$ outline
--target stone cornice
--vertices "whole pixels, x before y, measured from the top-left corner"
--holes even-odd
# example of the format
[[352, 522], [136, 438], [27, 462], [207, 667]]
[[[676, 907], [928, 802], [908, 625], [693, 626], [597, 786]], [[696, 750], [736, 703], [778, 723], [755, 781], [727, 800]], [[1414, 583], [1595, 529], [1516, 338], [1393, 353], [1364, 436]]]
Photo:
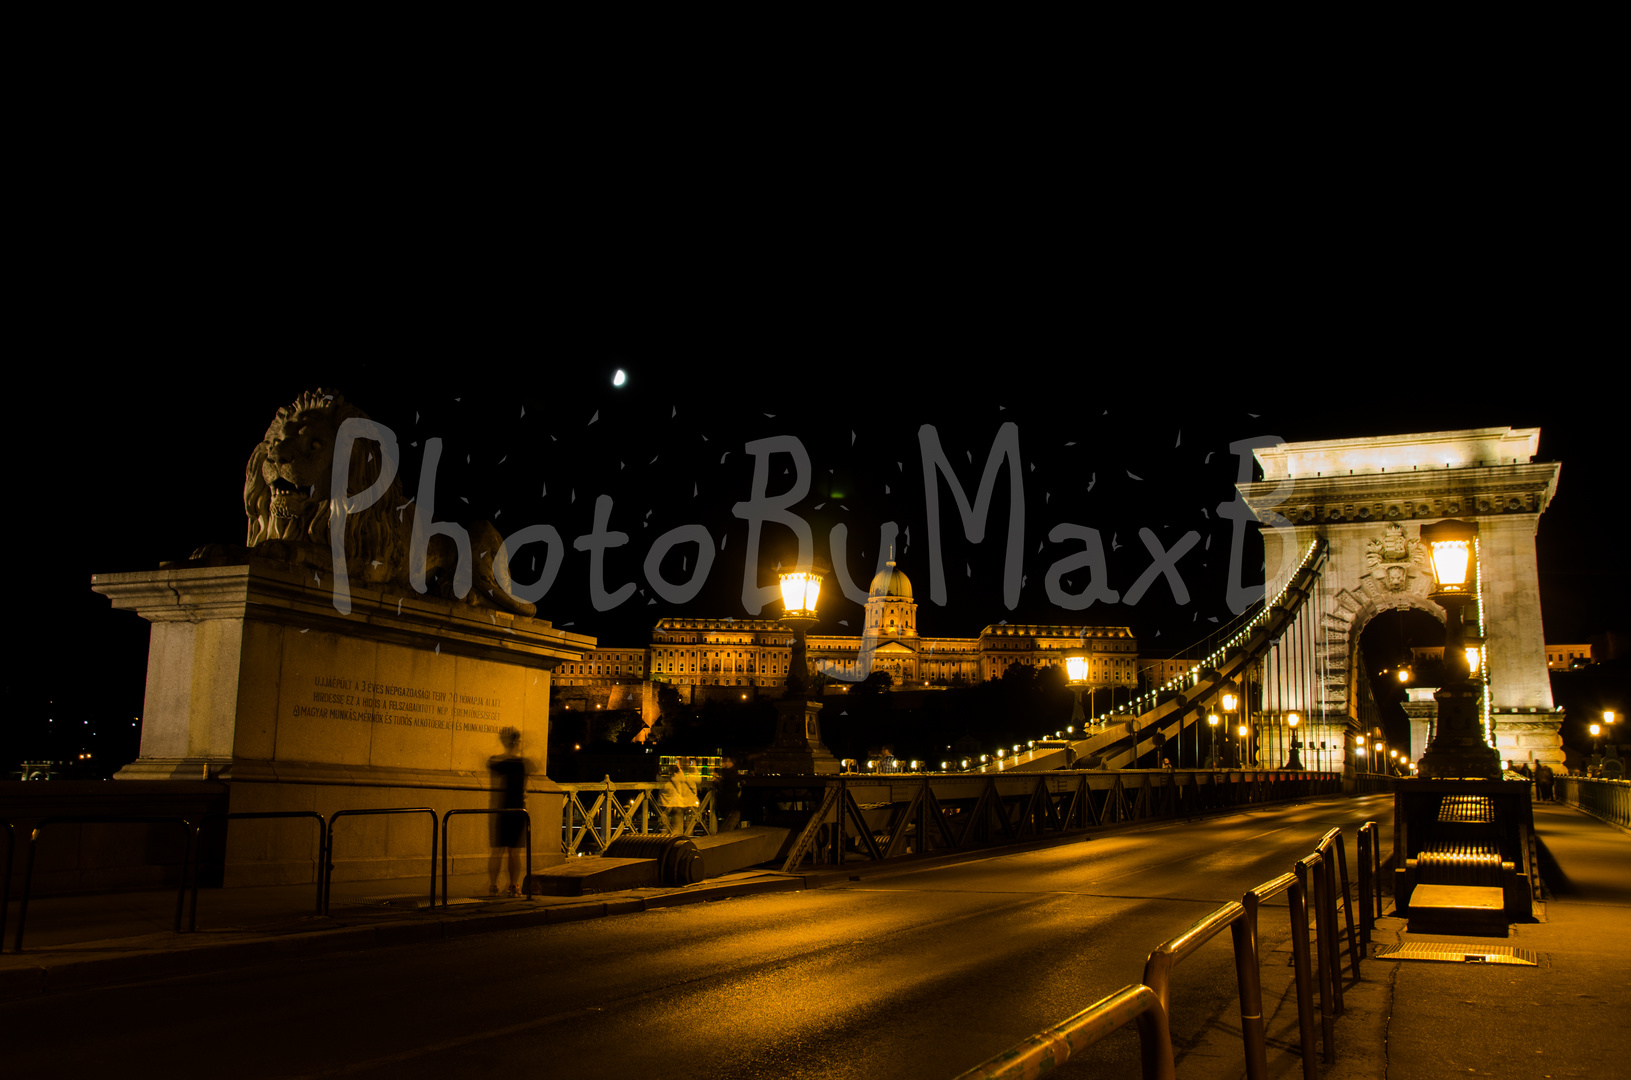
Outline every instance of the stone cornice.
[[109, 597], [116, 609], [132, 610], [153, 623], [240, 619], [371, 638], [419, 648], [434, 648], [536, 667], [552, 667], [562, 660], [575, 660], [596, 646], [595, 638], [555, 629], [548, 621], [477, 608], [455, 600], [353, 587], [350, 591], [351, 612], [343, 614], [336, 609], [330, 584], [283, 565], [256, 560], [235, 566], [190, 566], [131, 573], [94, 575], [92, 589]]
[[1457, 517], [1470, 519], [1542, 513], [1555, 493], [1560, 463], [1546, 462], [1497, 466], [1425, 469], [1357, 474], [1295, 476], [1236, 485], [1242, 496], [1260, 522], [1277, 515], [1295, 524], [1423, 520]]

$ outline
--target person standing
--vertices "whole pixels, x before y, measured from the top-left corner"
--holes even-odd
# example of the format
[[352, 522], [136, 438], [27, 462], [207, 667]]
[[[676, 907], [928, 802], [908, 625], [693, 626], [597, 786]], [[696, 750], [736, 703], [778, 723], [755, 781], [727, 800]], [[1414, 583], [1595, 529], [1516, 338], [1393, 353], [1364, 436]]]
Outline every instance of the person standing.
[[727, 756], [722, 759], [721, 767], [715, 777], [715, 814], [718, 821], [718, 832], [733, 831], [739, 827], [741, 818], [740, 804], [743, 784], [741, 775], [732, 757]]
[[[524, 809], [528, 764], [520, 754], [520, 733], [515, 727], [504, 727], [498, 735], [504, 752], [489, 759], [489, 769], [492, 777], [493, 809], [511, 811]], [[520, 849], [523, 843], [527, 825], [526, 815], [518, 813], [491, 814], [492, 852], [489, 864], [489, 895], [497, 895], [499, 870], [508, 857], [508, 896], [521, 896]]]
[[694, 766], [688, 767], [684, 761], [676, 759], [659, 795], [660, 804], [665, 813], [669, 833], [675, 835], [689, 835], [688, 814], [699, 802], [695, 781]]

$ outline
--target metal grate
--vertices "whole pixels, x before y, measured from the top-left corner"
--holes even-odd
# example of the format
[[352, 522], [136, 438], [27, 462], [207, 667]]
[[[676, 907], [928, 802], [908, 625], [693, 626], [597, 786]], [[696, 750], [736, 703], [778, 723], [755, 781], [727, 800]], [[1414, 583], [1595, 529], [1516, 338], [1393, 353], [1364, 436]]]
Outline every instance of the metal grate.
[[1494, 821], [1494, 809], [1493, 800], [1486, 796], [1457, 796], [1452, 795], [1444, 798], [1440, 805], [1438, 822], [1461, 822], [1488, 823]]
[[1462, 963], [1486, 963], [1538, 966], [1538, 955], [1531, 951], [1509, 946], [1494, 946], [1460, 943], [1409, 943], [1404, 945], [1379, 947], [1374, 954], [1374, 959], [1391, 960], [1417, 960]]

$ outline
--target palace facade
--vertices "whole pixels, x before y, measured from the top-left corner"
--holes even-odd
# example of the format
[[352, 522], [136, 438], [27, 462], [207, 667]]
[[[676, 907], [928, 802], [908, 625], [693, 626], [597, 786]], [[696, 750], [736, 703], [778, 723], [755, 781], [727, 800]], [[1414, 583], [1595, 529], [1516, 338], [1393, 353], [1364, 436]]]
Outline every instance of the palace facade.
[[[824, 672], [833, 683], [854, 683], [877, 671], [889, 672], [897, 689], [965, 685], [999, 677], [1014, 664], [1044, 667], [1063, 664], [1066, 650], [1085, 648], [1089, 656], [1089, 687], [1136, 687], [1140, 673], [1163, 682], [1167, 665], [1184, 661], [1139, 661], [1136, 640], [1128, 627], [1014, 624], [987, 625], [976, 638], [920, 637], [916, 624], [917, 607], [909, 579], [892, 561], [871, 582], [861, 635], [807, 634], [807, 660], [812, 672]], [[679, 617], [659, 620], [645, 649], [602, 647], [555, 670], [555, 687], [601, 687], [647, 681], [687, 687], [780, 688], [787, 676], [793, 638], [790, 629], [776, 620], [703, 619]]]

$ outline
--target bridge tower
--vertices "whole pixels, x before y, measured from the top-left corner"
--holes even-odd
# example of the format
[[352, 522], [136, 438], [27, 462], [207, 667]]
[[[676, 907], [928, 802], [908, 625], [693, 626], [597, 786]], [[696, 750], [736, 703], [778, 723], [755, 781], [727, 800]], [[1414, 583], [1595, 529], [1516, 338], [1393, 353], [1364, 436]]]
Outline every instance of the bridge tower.
[[1514, 763], [1562, 763], [1561, 712], [1554, 707], [1547, 669], [1535, 553], [1535, 536], [1540, 516], [1555, 492], [1560, 464], [1535, 461], [1540, 429], [1510, 427], [1282, 444], [1255, 450], [1264, 480], [1238, 485], [1242, 496], [1263, 525], [1268, 596], [1275, 596], [1291, 577], [1301, 553], [1316, 535], [1328, 540], [1330, 553], [1312, 604], [1314, 656], [1326, 713], [1355, 717], [1358, 637], [1369, 620], [1393, 608], [1417, 608], [1445, 622], [1445, 610], [1429, 598], [1433, 576], [1419, 532], [1423, 524], [1452, 517], [1478, 524], [1479, 598], [1466, 614], [1470, 632], [1482, 624], [1487, 668], [1488, 726], [1500, 755]]

